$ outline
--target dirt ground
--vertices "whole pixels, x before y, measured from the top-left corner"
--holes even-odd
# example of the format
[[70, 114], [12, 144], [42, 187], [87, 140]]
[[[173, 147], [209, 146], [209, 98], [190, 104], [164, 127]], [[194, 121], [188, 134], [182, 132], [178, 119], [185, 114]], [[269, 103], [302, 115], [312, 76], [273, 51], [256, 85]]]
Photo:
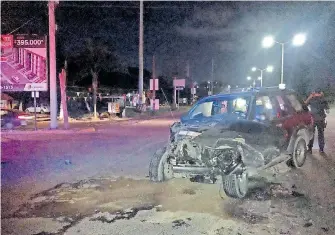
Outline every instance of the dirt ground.
[[[146, 179], [138, 180], [123, 178], [104, 178], [83, 180], [72, 184], [64, 183], [32, 196], [30, 200], [19, 208], [11, 217], [2, 219], [2, 234], [135, 234], [139, 234], [134, 230], [129, 230], [129, 226], [136, 228], [148, 230], [151, 234], [211, 234], [219, 235], [234, 234], [238, 235], [251, 234], [309, 234], [313, 235], [324, 234], [334, 234], [335, 230], [333, 221], [335, 208], [334, 199], [329, 197], [328, 202], [318, 197], [326, 192], [316, 192], [309, 194], [309, 188], [300, 179], [304, 172], [294, 171], [285, 166], [281, 165], [264, 173], [259, 177], [252, 180], [252, 191], [246, 200], [237, 200], [226, 197], [220, 187], [220, 180], [215, 184], [208, 184], [192, 182], [186, 179], [176, 179], [163, 183], [153, 183]], [[314, 179], [309, 179], [311, 183]]]

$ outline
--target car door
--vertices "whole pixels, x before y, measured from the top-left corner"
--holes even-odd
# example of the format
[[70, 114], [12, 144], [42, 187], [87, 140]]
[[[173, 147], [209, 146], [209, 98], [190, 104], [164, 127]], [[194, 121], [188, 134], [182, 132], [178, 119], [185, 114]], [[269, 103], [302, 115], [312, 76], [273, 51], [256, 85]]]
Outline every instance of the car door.
[[313, 131], [313, 118], [307, 107], [303, 104], [303, 102], [296, 94], [292, 92], [293, 93], [287, 93], [285, 96], [290, 106], [294, 113], [293, 118], [295, 120], [294, 123], [299, 126], [303, 126], [307, 127], [310, 133], [310, 135]]
[[274, 97], [270, 95], [261, 94], [261, 95], [256, 96], [253, 111], [252, 120], [262, 122], [267, 122], [269, 123], [273, 121], [276, 116], [277, 110], [276, 108], [277, 106], [275, 102]]
[[295, 107], [292, 106], [290, 99], [288, 99], [288, 95], [293, 93], [281, 92], [275, 95], [275, 96], [278, 103], [278, 117], [279, 123], [277, 123], [283, 127], [287, 132], [287, 136], [289, 140], [290, 138], [295, 131], [302, 126], [308, 126], [308, 122], [310, 122], [311, 122], [312, 118], [308, 121], [307, 120], [301, 103], [295, 103]]

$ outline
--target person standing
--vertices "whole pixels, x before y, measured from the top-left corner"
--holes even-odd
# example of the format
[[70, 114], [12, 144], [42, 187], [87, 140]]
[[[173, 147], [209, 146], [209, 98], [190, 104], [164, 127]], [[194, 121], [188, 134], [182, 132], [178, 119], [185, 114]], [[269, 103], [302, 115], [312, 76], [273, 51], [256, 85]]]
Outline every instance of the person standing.
[[326, 126], [326, 117], [329, 112], [329, 106], [327, 101], [325, 100], [324, 95], [321, 89], [317, 89], [313, 92], [312, 92], [305, 102], [305, 104], [310, 106], [310, 110], [314, 119], [313, 136], [312, 140], [309, 142], [308, 147], [308, 153], [312, 153], [313, 144], [314, 142], [315, 130], [317, 127], [318, 133], [318, 138], [319, 150], [320, 154], [324, 154], [324, 144], [325, 146], [324, 130]]

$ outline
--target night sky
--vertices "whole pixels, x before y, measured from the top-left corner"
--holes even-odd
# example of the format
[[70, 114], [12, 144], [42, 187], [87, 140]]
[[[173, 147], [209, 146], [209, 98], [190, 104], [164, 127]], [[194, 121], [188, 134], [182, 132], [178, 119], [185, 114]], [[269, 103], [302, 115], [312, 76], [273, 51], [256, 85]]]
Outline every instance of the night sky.
[[[247, 75], [258, 76], [250, 71], [251, 67], [255, 66], [263, 68], [270, 64], [276, 68], [272, 74], [264, 74], [264, 85], [277, 85], [280, 79], [281, 48], [278, 44], [269, 49], [262, 49], [261, 44], [262, 38], [267, 35], [274, 35], [277, 40], [282, 42], [291, 40], [294, 34], [302, 32], [307, 34], [307, 42], [301, 47], [293, 47], [287, 44], [285, 54], [284, 80], [289, 84], [296, 79], [306, 79], [313, 83], [328, 79], [335, 79], [334, 63], [335, 59], [335, 2], [268, 2], [144, 2], [145, 11], [144, 18], [145, 67], [151, 71], [152, 54], [156, 54], [158, 75], [172, 76], [175, 72], [184, 77], [186, 69], [186, 60], [190, 63], [191, 76], [194, 80], [202, 81], [211, 79], [211, 58], [215, 60], [215, 79], [234, 85], [248, 84]], [[125, 66], [138, 66], [138, 44], [139, 2], [81, 2], [61, 1], [56, 10], [58, 28], [57, 37], [59, 49], [65, 56], [83, 50], [84, 39], [88, 37], [100, 37], [109, 45], [114, 48]], [[47, 33], [47, 2], [1, 2], [2, 24], [2, 33], [7, 33], [34, 17], [35, 18], [16, 33]]]

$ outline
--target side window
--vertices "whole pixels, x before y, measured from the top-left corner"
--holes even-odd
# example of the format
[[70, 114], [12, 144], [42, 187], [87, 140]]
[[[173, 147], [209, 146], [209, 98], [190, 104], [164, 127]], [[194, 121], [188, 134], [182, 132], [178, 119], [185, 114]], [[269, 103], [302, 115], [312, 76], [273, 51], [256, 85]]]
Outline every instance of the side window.
[[212, 113], [213, 103], [214, 102], [203, 102], [205, 103], [200, 103], [192, 112], [190, 116], [191, 119], [199, 117], [210, 117]]
[[276, 117], [276, 113], [275, 106], [271, 100], [269, 96], [259, 96], [261, 97], [257, 97], [256, 101], [255, 110], [255, 119], [258, 120], [259, 120], [260, 117], [264, 115], [267, 121], [268, 120], [272, 120]]
[[244, 98], [239, 97], [239, 98], [234, 99], [232, 102], [232, 112], [241, 112], [246, 114], [248, 110], [248, 103], [246, 99]]
[[303, 111], [303, 107], [299, 100], [297, 98], [294, 94], [290, 94], [286, 95], [286, 96], [294, 110], [297, 112], [299, 112]]
[[284, 98], [282, 96], [278, 95], [277, 94], [276, 99], [279, 105], [280, 111], [280, 117], [284, 117], [288, 115], [289, 113], [289, 107], [287, 103], [286, 103]]

